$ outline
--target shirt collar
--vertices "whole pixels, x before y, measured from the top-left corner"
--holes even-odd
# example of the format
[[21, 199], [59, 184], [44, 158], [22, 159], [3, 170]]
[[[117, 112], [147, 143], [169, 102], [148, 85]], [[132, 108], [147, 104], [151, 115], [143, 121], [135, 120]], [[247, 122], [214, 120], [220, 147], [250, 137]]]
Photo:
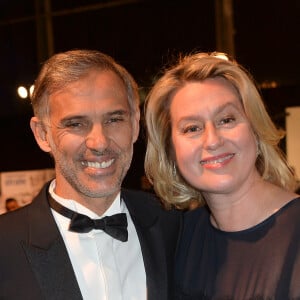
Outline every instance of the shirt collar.
[[98, 215], [94, 212], [72, 199], [66, 199], [59, 196], [54, 192], [56, 184], [56, 180], [54, 179], [51, 183], [49, 187], [49, 192], [52, 197], [58, 202], [62, 205], [68, 208], [81, 214], [87, 215], [89, 217], [93, 219], [99, 218], [100, 217], [109, 216], [115, 214], [120, 213], [124, 211], [124, 203], [122, 203], [119, 192], [110, 207], [106, 210], [104, 214], [100, 216]]

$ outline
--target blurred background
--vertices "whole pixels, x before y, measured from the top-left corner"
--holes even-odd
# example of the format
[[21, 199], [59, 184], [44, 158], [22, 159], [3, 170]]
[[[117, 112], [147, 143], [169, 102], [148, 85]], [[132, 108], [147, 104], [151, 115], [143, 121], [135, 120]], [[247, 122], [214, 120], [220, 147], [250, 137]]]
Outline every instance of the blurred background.
[[[285, 109], [289, 107], [300, 106], [300, 0], [292, 0], [133, 0], [0, 0], [0, 57], [1, 61], [0, 84], [0, 137], [1, 141], [0, 172], [53, 168], [51, 159], [38, 148], [29, 129], [29, 122], [32, 112], [29, 99], [20, 97], [17, 92], [17, 87], [22, 86], [28, 89], [33, 83], [42, 62], [54, 53], [79, 48], [97, 49], [112, 56], [129, 70], [140, 86], [142, 100], [159, 75], [161, 69], [178, 57], [180, 53], [185, 54], [197, 51], [223, 51], [232, 55], [251, 72], [259, 85], [269, 111], [276, 124], [285, 129]], [[125, 182], [128, 187], [139, 187], [138, 176], [143, 174], [144, 141], [142, 132], [136, 146], [133, 164]], [[282, 146], [284, 151], [286, 146], [284, 140]]]

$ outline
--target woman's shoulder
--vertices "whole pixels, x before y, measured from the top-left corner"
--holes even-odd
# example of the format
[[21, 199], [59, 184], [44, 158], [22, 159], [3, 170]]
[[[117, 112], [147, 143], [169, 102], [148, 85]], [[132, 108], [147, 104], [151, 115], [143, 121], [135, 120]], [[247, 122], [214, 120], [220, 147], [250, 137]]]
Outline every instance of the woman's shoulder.
[[300, 197], [299, 195], [295, 195], [297, 196], [295, 197], [286, 203], [278, 210], [276, 214], [280, 215], [281, 214], [293, 212], [300, 212]]
[[274, 220], [276, 220], [275, 222], [276, 226], [280, 231], [283, 230], [293, 231], [297, 228], [299, 228], [295, 231], [299, 232], [300, 230], [300, 217], [299, 219], [300, 211], [300, 196], [295, 198], [288, 202], [279, 209], [272, 215], [266, 221], [270, 220], [274, 222]]

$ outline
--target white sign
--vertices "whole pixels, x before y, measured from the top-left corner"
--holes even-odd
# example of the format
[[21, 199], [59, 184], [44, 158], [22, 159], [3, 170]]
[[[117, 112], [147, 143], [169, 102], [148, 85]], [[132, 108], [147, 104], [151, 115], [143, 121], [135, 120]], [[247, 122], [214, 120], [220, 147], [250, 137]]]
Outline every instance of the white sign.
[[287, 107], [286, 110], [286, 143], [287, 155], [287, 159], [290, 165], [294, 170], [296, 174], [298, 180], [300, 180], [300, 107]]
[[5, 172], [1, 173], [1, 194], [0, 211], [5, 213], [5, 200], [8, 198], [15, 198], [18, 202], [20, 206], [30, 203], [40, 190], [43, 185], [48, 181], [54, 177], [54, 169], [45, 169], [43, 170], [31, 170], [27, 171]]

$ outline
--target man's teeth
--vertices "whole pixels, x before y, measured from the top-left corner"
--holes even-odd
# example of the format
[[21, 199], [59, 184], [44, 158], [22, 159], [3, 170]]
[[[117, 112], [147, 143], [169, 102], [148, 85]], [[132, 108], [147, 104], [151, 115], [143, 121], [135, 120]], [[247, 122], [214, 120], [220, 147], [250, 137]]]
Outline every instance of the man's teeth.
[[99, 163], [100, 162], [86, 162], [86, 164], [88, 167], [95, 168], [103, 169], [108, 167], [111, 166], [114, 161], [114, 159], [112, 159], [110, 160]]
[[211, 160], [206, 160], [200, 161], [201, 166], [202, 165], [209, 164], [214, 164], [221, 163], [226, 160], [231, 158], [232, 156], [233, 158], [233, 154], [231, 154], [224, 157], [221, 157], [217, 159]]

